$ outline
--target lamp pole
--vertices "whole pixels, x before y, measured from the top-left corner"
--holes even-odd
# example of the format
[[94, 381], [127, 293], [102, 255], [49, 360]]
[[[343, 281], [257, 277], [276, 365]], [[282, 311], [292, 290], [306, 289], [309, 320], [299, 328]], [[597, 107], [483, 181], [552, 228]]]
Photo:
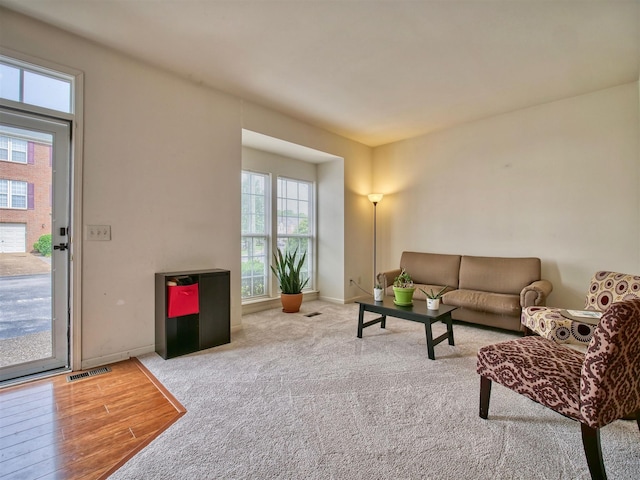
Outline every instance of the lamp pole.
[[368, 198], [373, 204], [374, 209], [373, 216], [373, 254], [373, 270], [374, 280], [373, 287], [375, 288], [377, 281], [377, 269], [376, 264], [377, 254], [377, 204], [382, 200], [383, 194], [369, 194]]

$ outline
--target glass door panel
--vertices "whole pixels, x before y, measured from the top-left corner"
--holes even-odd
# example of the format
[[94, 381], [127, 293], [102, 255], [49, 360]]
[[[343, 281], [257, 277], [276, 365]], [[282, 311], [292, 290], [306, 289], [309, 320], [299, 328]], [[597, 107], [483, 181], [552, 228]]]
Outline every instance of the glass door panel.
[[0, 109], [0, 382], [7, 381], [69, 366], [69, 269], [70, 253], [69, 230], [70, 208], [70, 127], [68, 122]]

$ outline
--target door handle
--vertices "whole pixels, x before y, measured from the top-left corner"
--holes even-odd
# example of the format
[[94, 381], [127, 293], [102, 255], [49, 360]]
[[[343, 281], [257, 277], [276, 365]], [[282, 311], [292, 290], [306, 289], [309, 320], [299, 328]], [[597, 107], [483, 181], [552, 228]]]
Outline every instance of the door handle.
[[67, 250], [68, 248], [68, 243], [60, 243], [59, 245], [55, 245], [53, 246], [54, 250]]

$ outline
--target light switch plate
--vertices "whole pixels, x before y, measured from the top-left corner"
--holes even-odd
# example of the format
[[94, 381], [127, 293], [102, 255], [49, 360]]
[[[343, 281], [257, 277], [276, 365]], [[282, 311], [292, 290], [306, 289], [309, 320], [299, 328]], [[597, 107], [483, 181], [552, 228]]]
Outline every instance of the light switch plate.
[[107, 241], [111, 240], [111, 225], [85, 225], [85, 236], [86, 240], [95, 241]]

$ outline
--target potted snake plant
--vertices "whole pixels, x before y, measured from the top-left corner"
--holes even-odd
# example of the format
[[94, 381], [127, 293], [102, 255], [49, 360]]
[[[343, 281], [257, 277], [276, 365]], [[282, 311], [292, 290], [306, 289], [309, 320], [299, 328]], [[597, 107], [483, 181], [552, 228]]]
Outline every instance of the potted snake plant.
[[432, 289], [428, 292], [421, 288], [419, 289], [424, 293], [427, 298], [427, 310], [438, 310], [439, 308], [441, 298], [448, 286], [444, 286], [441, 290], [436, 293]]
[[281, 302], [283, 307], [283, 311], [287, 313], [294, 313], [299, 312], [303, 297], [302, 291], [309, 281], [309, 277], [303, 280], [301, 270], [306, 258], [306, 251], [296, 260], [298, 249], [295, 250], [283, 253], [278, 248], [274, 254], [274, 264], [270, 266], [272, 271], [278, 280], [281, 293]]

